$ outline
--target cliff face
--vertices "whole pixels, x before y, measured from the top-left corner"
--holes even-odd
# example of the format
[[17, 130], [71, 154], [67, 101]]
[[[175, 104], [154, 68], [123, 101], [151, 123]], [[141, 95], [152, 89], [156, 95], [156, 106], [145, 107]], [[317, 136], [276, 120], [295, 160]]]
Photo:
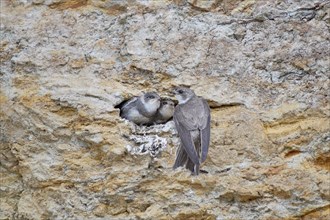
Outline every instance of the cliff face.
[[[133, 0], [111, 1], [81, 0], [6, 0], [1, 2], [1, 91], [0, 95], [1, 135], [0, 157], [1, 189], [0, 219], [275, 219], [329, 219], [330, 213], [329, 78], [329, 23], [329, 1], [315, 0], [266, 0], [262, 1], [248, 0], [177, 0], [169, 1]], [[151, 127], [138, 127], [120, 118], [116, 105], [142, 91], [156, 91], [163, 96], [171, 87], [179, 84], [191, 86], [197, 94], [207, 99], [211, 107], [211, 142], [208, 159], [201, 168], [209, 173], [194, 177], [184, 169], [172, 170], [178, 139], [172, 122]]]

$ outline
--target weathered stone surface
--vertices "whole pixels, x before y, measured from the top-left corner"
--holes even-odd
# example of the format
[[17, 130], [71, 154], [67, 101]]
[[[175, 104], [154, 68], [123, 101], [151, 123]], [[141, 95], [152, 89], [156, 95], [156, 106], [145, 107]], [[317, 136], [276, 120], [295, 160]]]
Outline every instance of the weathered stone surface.
[[[134, 1], [16, 0], [1, 2], [1, 40], [0, 44], [1, 70], [0, 110], [1, 122], [0, 151], [1, 167], [0, 219], [257, 219], [330, 219], [330, 187], [329, 50], [330, 2], [325, 0], [281, 1], [224, 0], [220, 1], [181, 0], [165, 1], [138, 0]], [[208, 157], [202, 168], [205, 172], [195, 178], [185, 169], [172, 170], [178, 140], [173, 122], [149, 127], [138, 127], [120, 118], [116, 105], [127, 99], [144, 91], [155, 90], [165, 97], [174, 85], [188, 85], [208, 100], [211, 107], [211, 143]]]

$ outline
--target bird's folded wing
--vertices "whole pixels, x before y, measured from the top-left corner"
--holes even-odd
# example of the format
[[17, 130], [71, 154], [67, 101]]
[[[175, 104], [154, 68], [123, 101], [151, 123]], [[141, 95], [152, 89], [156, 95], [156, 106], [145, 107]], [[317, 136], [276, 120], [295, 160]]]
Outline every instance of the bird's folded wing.
[[206, 159], [209, 147], [210, 139], [210, 113], [207, 119], [207, 123], [205, 127], [205, 128], [200, 131], [201, 133], [201, 152], [202, 150], [201, 162], [204, 162]]
[[203, 100], [204, 113], [203, 116], [204, 117], [200, 128], [201, 136], [201, 149], [202, 151], [201, 162], [203, 162], [207, 159], [206, 158], [208, 152], [210, 140], [210, 109], [208, 104], [206, 100]]
[[175, 116], [177, 120], [180, 124], [182, 126], [186, 129], [189, 130], [194, 130], [198, 129], [198, 109], [194, 108], [189, 108], [192, 106], [178, 106], [176, 107], [177, 109], [175, 115]]
[[125, 103], [122, 107], [122, 108], [120, 109], [124, 111], [129, 109], [133, 107], [138, 99], [137, 97], [133, 97], [133, 98], [129, 100], [126, 102]]
[[174, 121], [184, 148], [189, 157], [193, 162], [195, 164], [199, 164], [199, 158], [197, 153], [195, 149], [194, 143], [190, 132], [190, 128], [191, 126], [189, 122], [186, 122], [186, 118], [185, 118], [181, 109], [177, 109], [179, 110], [174, 115]]

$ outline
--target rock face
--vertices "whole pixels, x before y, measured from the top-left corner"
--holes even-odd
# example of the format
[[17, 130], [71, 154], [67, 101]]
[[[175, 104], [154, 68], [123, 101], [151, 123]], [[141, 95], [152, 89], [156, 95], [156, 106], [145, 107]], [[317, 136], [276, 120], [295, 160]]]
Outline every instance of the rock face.
[[[1, 91], [0, 95], [1, 135], [0, 153], [1, 191], [0, 219], [252, 219], [330, 219], [330, 171], [329, 48], [330, 2], [326, 0], [263, 0], [219, 0], [215, 1], [187, 0], [158, 1], [144, 0], [101, 1], [91, 0], [3, 0], [1, 4]], [[142, 91], [157, 91], [163, 96], [174, 85], [189, 85], [197, 94], [207, 99], [211, 107], [211, 143], [208, 157], [202, 169], [208, 172], [193, 178], [185, 169], [172, 170], [178, 141], [173, 122], [149, 127], [138, 127], [120, 118], [116, 105]]]

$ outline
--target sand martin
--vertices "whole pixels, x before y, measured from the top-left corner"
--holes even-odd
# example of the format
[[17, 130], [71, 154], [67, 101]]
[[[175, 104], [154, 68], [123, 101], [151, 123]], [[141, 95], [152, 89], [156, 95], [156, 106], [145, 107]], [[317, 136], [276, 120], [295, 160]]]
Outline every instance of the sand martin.
[[173, 118], [174, 109], [175, 105], [173, 101], [170, 99], [166, 98], [162, 98], [160, 103], [160, 107], [158, 109], [155, 115], [154, 120], [153, 119], [154, 124], [159, 124], [167, 122], [172, 116]]
[[157, 110], [160, 106], [160, 97], [157, 93], [153, 92], [149, 92], [137, 97], [135, 97], [131, 99], [124, 104], [121, 109], [120, 116], [128, 120], [133, 122], [138, 125], [147, 125], [151, 123], [156, 114]]
[[208, 151], [210, 139], [210, 109], [208, 104], [206, 100], [202, 98], [195, 95], [194, 91], [188, 88], [184, 87], [176, 87], [173, 92], [180, 103], [175, 107], [173, 118], [177, 130], [181, 141], [181, 144], [178, 149], [175, 163], [173, 167], [174, 169], [180, 166], [185, 166], [187, 169], [191, 170], [194, 175], [199, 175], [199, 170], [200, 164], [205, 161]]

